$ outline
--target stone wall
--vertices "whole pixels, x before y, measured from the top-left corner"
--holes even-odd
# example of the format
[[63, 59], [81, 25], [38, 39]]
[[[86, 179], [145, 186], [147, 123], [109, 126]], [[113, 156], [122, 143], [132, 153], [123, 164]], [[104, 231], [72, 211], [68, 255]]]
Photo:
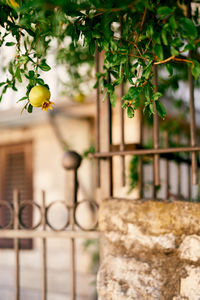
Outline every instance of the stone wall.
[[194, 300], [200, 300], [200, 204], [196, 203], [178, 201], [173, 202], [140, 201], [120, 200], [106, 200], [101, 203], [99, 217], [99, 223], [100, 229], [103, 234], [103, 257], [97, 280], [97, 287], [99, 295], [99, 300], [128, 300], [132, 299], [139, 300], [153, 299], [164, 300], [181, 300], [185, 299]]

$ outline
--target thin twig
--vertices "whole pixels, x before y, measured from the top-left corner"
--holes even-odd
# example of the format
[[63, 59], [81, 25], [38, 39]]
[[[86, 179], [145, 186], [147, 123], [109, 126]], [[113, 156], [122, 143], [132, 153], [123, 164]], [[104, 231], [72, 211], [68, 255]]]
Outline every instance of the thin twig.
[[149, 47], [152, 40], [152, 38], [151, 36], [145, 50], [143, 51], [143, 55], [146, 53]]
[[142, 20], [140, 27], [140, 31], [142, 31], [144, 23], [146, 16], [147, 11], [147, 7], [145, 7], [145, 8]]

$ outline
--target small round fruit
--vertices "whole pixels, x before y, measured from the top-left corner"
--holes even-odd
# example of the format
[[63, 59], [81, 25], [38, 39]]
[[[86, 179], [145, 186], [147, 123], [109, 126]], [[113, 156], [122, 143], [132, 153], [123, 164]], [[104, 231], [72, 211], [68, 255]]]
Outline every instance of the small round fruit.
[[81, 93], [78, 93], [75, 97], [75, 101], [79, 103], [83, 103], [85, 100], [85, 95]]
[[31, 105], [35, 107], [42, 107], [42, 106], [45, 102], [49, 102], [49, 100], [51, 95], [49, 90], [44, 86], [34, 86], [31, 90], [29, 94], [29, 100]]

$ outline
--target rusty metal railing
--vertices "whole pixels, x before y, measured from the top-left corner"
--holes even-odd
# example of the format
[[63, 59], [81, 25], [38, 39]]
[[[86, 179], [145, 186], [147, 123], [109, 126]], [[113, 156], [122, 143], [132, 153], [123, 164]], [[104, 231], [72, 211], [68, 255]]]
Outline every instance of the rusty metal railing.
[[[73, 201], [69, 205], [68, 201], [56, 201], [46, 204], [46, 193], [42, 191], [40, 204], [32, 201], [33, 200], [20, 201], [20, 193], [16, 189], [13, 194], [13, 203], [1, 200], [0, 203], [0, 207], [9, 210], [9, 222], [0, 228], [0, 238], [9, 239], [14, 239], [15, 271], [15, 300], [20, 300], [20, 290], [21, 286], [20, 277], [20, 267], [21, 263], [20, 252], [20, 240], [25, 238], [32, 239], [39, 238], [42, 242], [41, 255], [42, 267], [41, 298], [43, 300], [48, 300], [48, 292], [47, 287], [48, 283], [47, 278], [47, 272], [48, 268], [47, 259], [47, 253], [48, 249], [47, 244], [47, 239], [52, 238], [68, 239], [70, 243], [70, 261], [71, 265], [70, 270], [70, 276], [71, 280], [70, 285], [70, 299], [73, 300], [77, 299], [76, 270], [76, 238], [93, 239], [97, 239], [101, 236], [97, 229], [97, 218], [98, 206], [96, 202], [91, 200], [84, 200], [79, 202], [77, 198], [78, 188], [78, 181], [77, 174], [81, 161], [81, 157], [75, 152], [69, 151], [65, 153], [63, 160], [63, 166], [66, 170], [70, 170], [73, 174]], [[49, 218], [50, 211], [56, 204], [61, 204], [64, 210], [66, 210], [68, 218], [66, 220], [65, 225], [58, 229], [52, 224]], [[95, 216], [92, 226], [89, 228], [85, 228], [76, 215], [77, 211], [83, 203], [87, 203], [91, 206]], [[23, 210], [30, 206], [39, 211], [39, 221], [31, 227], [26, 225], [23, 219]]]
[[[161, 184], [160, 177], [160, 158], [165, 158], [165, 199], [169, 199], [171, 194], [170, 189], [170, 161], [178, 160], [176, 161], [177, 168], [177, 196], [181, 195], [182, 181], [181, 164], [187, 164], [188, 168], [187, 174], [188, 180], [188, 190], [187, 195], [188, 199], [192, 199], [191, 184], [190, 178], [192, 177], [192, 185], [197, 185], [198, 181], [198, 168], [199, 162], [197, 158], [197, 155], [200, 150], [200, 146], [197, 142], [196, 132], [195, 115], [194, 82], [190, 68], [188, 68], [189, 107], [189, 111], [190, 121], [188, 125], [189, 131], [190, 132], [189, 145], [187, 144], [181, 145], [181, 141], [180, 137], [177, 137], [176, 147], [169, 146], [169, 136], [167, 130], [165, 130], [164, 137], [164, 142], [162, 148], [160, 145], [160, 126], [155, 104], [154, 109], [155, 113], [153, 117], [152, 138], [153, 144], [152, 148], [146, 149], [143, 145], [143, 132], [144, 128], [141, 116], [140, 118], [140, 140], [139, 144], [126, 145], [125, 140], [125, 134], [126, 130], [124, 112], [121, 107], [119, 113], [120, 132], [121, 138], [118, 146], [112, 144], [112, 131], [113, 127], [112, 116], [112, 109], [109, 103], [102, 104], [100, 98], [100, 89], [99, 84], [97, 91], [96, 142], [96, 153], [92, 154], [91, 157], [95, 158], [98, 166], [97, 177], [98, 187], [103, 186], [100, 182], [101, 167], [101, 161], [107, 161], [110, 169], [109, 174], [110, 193], [107, 193], [107, 197], [113, 197], [113, 177], [114, 167], [112, 162], [112, 158], [119, 155], [121, 162], [121, 168], [120, 172], [121, 176], [121, 187], [127, 185], [125, 159], [126, 156], [135, 155], [139, 156], [139, 164], [138, 168], [139, 178], [138, 186], [140, 199], [144, 197], [143, 159], [145, 156], [149, 156], [153, 158], [152, 169], [152, 177], [153, 181], [152, 188], [152, 196], [155, 200], [157, 197], [157, 187]], [[101, 68], [103, 57], [103, 53], [99, 54], [96, 49], [96, 62], [98, 72]], [[154, 68], [154, 79], [155, 91], [158, 91], [158, 74], [157, 65]], [[121, 100], [125, 89], [124, 82], [122, 82], [119, 92], [116, 93]], [[192, 159], [182, 159], [175, 154], [190, 153]], [[107, 147], [101, 147], [101, 141], [106, 139], [109, 138], [109, 142]], [[101, 125], [103, 122], [107, 122], [107, 132], [103, 131]], [[188, 6], [188, 15], [192, 15], [190, 9]], [[104, 112], [108, 118], [104, 118]], [[191, 58], [192, 54], [190, 51], [189, 55]], [[108, 108], [108, 113], [105, 112]]]

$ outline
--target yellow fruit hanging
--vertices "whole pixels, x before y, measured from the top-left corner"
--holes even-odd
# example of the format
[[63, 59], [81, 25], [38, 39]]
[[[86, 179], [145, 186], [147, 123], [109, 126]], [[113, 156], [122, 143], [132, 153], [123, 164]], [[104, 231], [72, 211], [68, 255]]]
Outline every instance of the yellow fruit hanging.
[[52, 103], [54, 106], [54, 103], [50, 101], [49, 100], [51, 95], [50, 92], [47, 87], [43, 86], [34, 86], [31, 90], [29, 94], [29, 98], [30, 104], [34, 107], [40, 107], [46, 111], [48, 110], [46, 109], [51, 109], [52, 111]]

